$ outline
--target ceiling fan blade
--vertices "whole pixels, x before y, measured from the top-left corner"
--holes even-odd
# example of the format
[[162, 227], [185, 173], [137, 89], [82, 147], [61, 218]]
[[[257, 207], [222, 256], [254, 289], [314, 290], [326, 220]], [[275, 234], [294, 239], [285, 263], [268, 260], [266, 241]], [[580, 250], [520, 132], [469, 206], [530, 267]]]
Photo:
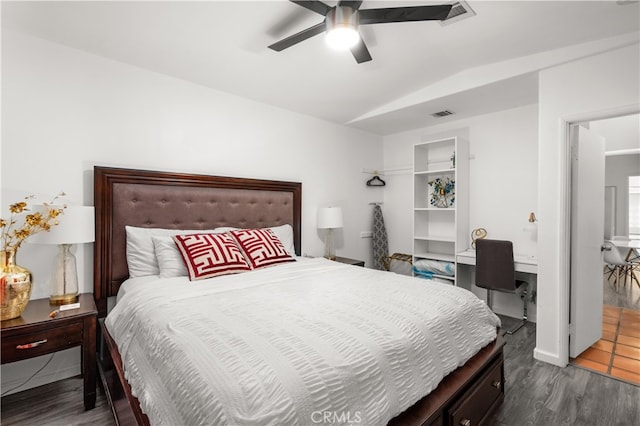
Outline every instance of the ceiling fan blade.
[[277, 51], [281, 51], [316, 35], [320, 34], [326, 30], [326, 24], [322, 22], [316, 25], [315, 25], [293, 35], [279, 41], [267, 47], [273, 50]]
[[362, 3], [362, 1], [349, 1], [341, 0], [340, 2], [339, 0], [338, 6], [346, 6], [351, 8], [355, 10], [358, 10]]
[[350, 49], [358, 64], [359, 63], [367, 62], [372, 60], [372, 58], [367, 47], [362, 38], [360, 38], [359, 42], [355, 46]]
[[275, 39], [279, 39], [287, 35], [300, 28], [300, 23], [305, 20], [310, 16], [303, 8], [291, 8], [291, 11], [281, 19], [274, 21], [272, 25], [265, 31], [267, 35]]
[[291, 2], [324, 16], [328, 15], [326, 14], [333, 8], [320, 1], [300, 1], [290, 0]]
[[431, 5], [429, 6], [401, 7], [397, 8], [366, 9], [358, 11], [359, 17], [359, 23], [362, 25], [382, 23], [417, 21], [436, 20], [442, 20], [447, 17], [451, 9], [452, 5]]

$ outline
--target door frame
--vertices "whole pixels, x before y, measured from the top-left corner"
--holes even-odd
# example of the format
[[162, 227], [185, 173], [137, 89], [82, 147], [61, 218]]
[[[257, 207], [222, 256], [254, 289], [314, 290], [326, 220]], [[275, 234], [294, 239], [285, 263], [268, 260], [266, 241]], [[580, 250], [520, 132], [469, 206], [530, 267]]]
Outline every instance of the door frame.
[[560, 328], [559, 333], [559, 360], [565, 367], [569, 362], [570, 309], [571, 265], [571, 255], [570, 251], [571, 241], [571, 189], [572, 181], [570, 129], [572, 125], [586, 122], [636, 114], [640, 114], [640, 103], [635, 103], [619, 107], [569, 115], [560, 118], [560, 124], [562, 151], [560, 162], [560, 174], [562, 181], [560, 187], [560, 218], [562, 218], [560, 225], [559, 270], [560, 280], [558, 294], [560, 310], [558, 324]]
[[[612, 239], [615, 234], [616, 236], [617, 224], [617, 186], [605, 186], [605, 239], [606, 237], [606, 230], [609, 224], [613, 230], [607, 239]], [[606, 214], [608, 207], [606, 202], [607, 198], [607, 192], [611, 193], [612, 197], [613, 207], [611, 210], [611, 215], [610, 222], [611, 223], [607, 224], [606, 219]]]

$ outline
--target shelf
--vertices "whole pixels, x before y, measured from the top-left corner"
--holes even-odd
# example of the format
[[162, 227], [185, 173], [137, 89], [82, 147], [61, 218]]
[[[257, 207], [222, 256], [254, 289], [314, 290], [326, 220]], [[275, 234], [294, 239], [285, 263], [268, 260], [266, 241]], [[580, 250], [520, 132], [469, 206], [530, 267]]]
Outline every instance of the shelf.
[[446, 275], [434, 274], [433, 275], [434, 278], [438, 278], [445, 279], [450, 281], [455, 282], [455, 276]]
[[428, 259], [441, 260], [446, 261], [455, 262], [455, 255], [453, 254], [437, 253], [432, 253], [426, 252], [428, 253], [416, 253], [414, 254], [414, 258], [421, 258]]
[[[437, 278], [447, 280], [451, 285], [455, 285], [456, 280], [454, 276], [442, 275], [437, 274], [433, 274], [432, 278]], [[423, 279], [430, 279], [425, 276], [414, 274], [414, 276]]]
[[422, 171], [416, 171], [415, 170], [414, 175], [418, 176], [423, 175], [442, 174], [446, 174], [451, 173], [451, 174], [455, 173], [455, 168], [446, 168], [444, 169], [438, 169]]
[[414, 236], [414, 239], [419, 240], [433, 241], [448, 242], [454, 243], [455, 242], [455, 238], [450, 236], [438, 236], [426, 235], [424, 236]]
[[[467, 245], [469, 232], [468, 206], [469, 202], [468, 192], [469, 180], [469, 146], [467, 141], [454, 137], [434, 140], [424, 140], [413, 145], [413, 176], [412, 180], [413, 190], [413, 228], [412, 247], [414, 260], [425, 259], [455, 263], [455, 253]], [[440, 208], [431, 204], [434, 188], [428, 183], [440, 179], [443, 183], [454, 180], [455, 202], [451, 207]], [[432, 276], [458, 286], [458, 277], [437, 274]]]

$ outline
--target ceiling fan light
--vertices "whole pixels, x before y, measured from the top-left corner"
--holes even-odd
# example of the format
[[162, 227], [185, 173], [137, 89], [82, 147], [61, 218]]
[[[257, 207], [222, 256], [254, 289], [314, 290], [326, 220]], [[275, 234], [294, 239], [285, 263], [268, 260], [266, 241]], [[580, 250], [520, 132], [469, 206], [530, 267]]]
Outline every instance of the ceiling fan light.
[[328, 32], [326, 36], [326, 41], [329, 46], [334, 49], [341, 50], [345, 50], [350, 48], [356, 45], [360, 39], [359, 33], [355, 29], [347, 27], [338, 27]]
[[359, 42], [360, 38], [358, 30], [358, 16], [357, 11], [350, 7], [346, 6], [336, 6], [326, 15], [326, 29], [327, 27], [326, 41], [329, 46], [335, 49], [342, 50], [348, 49], [354, 46]]

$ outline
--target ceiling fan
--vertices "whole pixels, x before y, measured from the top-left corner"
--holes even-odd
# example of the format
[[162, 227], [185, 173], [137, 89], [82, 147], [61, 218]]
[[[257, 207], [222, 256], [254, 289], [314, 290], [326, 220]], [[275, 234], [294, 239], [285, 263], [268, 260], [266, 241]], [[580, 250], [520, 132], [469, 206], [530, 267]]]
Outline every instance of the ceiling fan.
[[340, 49], [350, 49], [354, 57], [358, 63], [369, 62], [372, 58], [358, 31], [359, 25], [385, 23], [436, 20], [443, 20], [447, 18], [452, 7], [451, 4], [386, 8], [359, 10], [363, 1], [348, 1], [340, 0], [336, 6], [332, 7], [320, 1], [289, 1], [324, 16], [324, 21], [279, 41], [269, 46], [272, 50], [281, 51], [314, 36], [326, 31], [327, 35], [327, 42], [330, 46]]

